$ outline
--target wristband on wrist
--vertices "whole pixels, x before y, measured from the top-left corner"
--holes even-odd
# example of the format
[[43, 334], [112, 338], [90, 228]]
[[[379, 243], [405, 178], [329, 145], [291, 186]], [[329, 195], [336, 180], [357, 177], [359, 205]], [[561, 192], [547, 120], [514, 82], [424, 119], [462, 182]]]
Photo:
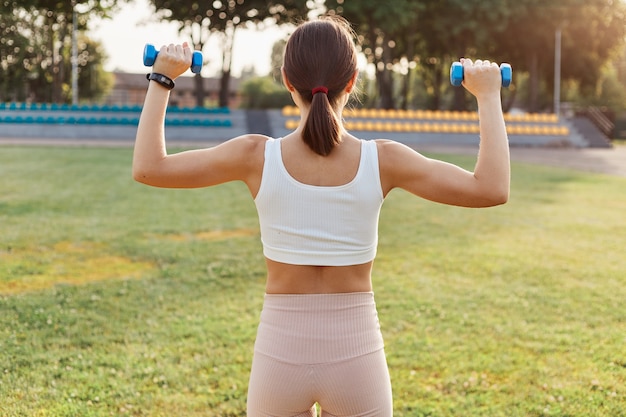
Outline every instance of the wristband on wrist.
[[169, 90], [174, 89], [175, 85], [174, 81], [170, 78], [162, 74], [156, 73], [150, 73], [146, 75], [146, 77], [149, 81], [154, 81], [156, 82], [165, 88]]

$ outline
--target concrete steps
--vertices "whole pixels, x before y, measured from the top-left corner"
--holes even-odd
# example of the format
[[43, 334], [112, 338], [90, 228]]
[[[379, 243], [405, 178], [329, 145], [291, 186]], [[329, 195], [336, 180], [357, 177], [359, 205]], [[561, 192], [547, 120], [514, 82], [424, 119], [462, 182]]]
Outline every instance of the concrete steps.
[[568, 123], [572, 132], [571, 136], [577, 136], [588, 144], [586, 147], [593, 148], [612, 148], [612, 144], [609, 139], [595, 125], [589, 118], [582, 116], [575, 116], [567, 120]]

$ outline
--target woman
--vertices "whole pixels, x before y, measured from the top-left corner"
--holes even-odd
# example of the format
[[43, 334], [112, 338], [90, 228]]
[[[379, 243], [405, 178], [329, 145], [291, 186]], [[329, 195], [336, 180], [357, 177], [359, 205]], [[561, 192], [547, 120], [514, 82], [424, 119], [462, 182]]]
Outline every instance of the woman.
[[[340, 116], [357, 79], [357, 54], [349, 24], [338, 18], [324, 18], [302, 24], [293, 32], [285, 48], [283, 79], [302, 115], [298, 128], [280, 140], [252, 134], [237, 137], [212, 148], [167, 154], [164, 139], [164, 121], [169, 94], [168, 80], [150, 82], [138, 129], [133, 162], [134, 179], [152, 186], [182, 188], [205, 187], [238, 180], [246, 184], [257, 206], [267, 270], [266, 294], [255, 346], [248, 395], [248, 416], [315, 416], [317, 402], [324, 416], [392, 416], [391, 387], [371, 284], [371, 272], [377, 244], [378, 215], [385, 196], [394, 188], [402, 188], [422, 198], [446, 204], [470, 207], [486, 207], [506, 203], [509, 192], [509, 151], [500, 98], [501, 79], [498, 64], [464, 59], [465, 87], [476, 97], [479, 108], [481, 145], [474, 173], [448, 163], [425, 157], [408, 147], [389, 140], [361, 141], [344, 130]], [[187, 44], [163, 47], [152, 70], [173, 80], [189, 68], [192, 53]]]

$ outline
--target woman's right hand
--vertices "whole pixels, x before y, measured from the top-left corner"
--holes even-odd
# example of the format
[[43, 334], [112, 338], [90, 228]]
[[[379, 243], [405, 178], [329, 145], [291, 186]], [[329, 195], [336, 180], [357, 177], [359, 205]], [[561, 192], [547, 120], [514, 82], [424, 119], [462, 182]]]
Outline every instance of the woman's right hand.
[[176, 79], [190, 68], [192, 60], [192, 51], [187, 42], [180, 45], [169, 44], [171, 45], [161, 47], [153, 67], [153, 71], [164, 75], [172, 79]]

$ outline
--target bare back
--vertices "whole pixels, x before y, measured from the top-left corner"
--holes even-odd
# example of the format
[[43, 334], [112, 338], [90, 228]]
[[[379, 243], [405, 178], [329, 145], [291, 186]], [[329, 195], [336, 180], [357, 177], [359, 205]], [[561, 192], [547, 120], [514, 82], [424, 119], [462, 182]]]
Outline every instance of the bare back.
[[[364, 292], [372, 291], [371, 278], [372, 262], [357, 265], [345, 266], [328, 266], [294, 265], [277, 262], [266, 258], [268, 274], [266, 288], [266, 292], [270, 294], [287, 294]], [[282, 148], [283, 162], [289, 174], [300, 183], [322, 187], [327, 186], [339, 186], [350, 182], [357, 174], [361, 156], [361, 145], [359, 140], [349, 135], [345, 135], [343, 142], [333, 150], [329, 156], [321, 156], [316, 154], [294, 133], [282, 139]]]

